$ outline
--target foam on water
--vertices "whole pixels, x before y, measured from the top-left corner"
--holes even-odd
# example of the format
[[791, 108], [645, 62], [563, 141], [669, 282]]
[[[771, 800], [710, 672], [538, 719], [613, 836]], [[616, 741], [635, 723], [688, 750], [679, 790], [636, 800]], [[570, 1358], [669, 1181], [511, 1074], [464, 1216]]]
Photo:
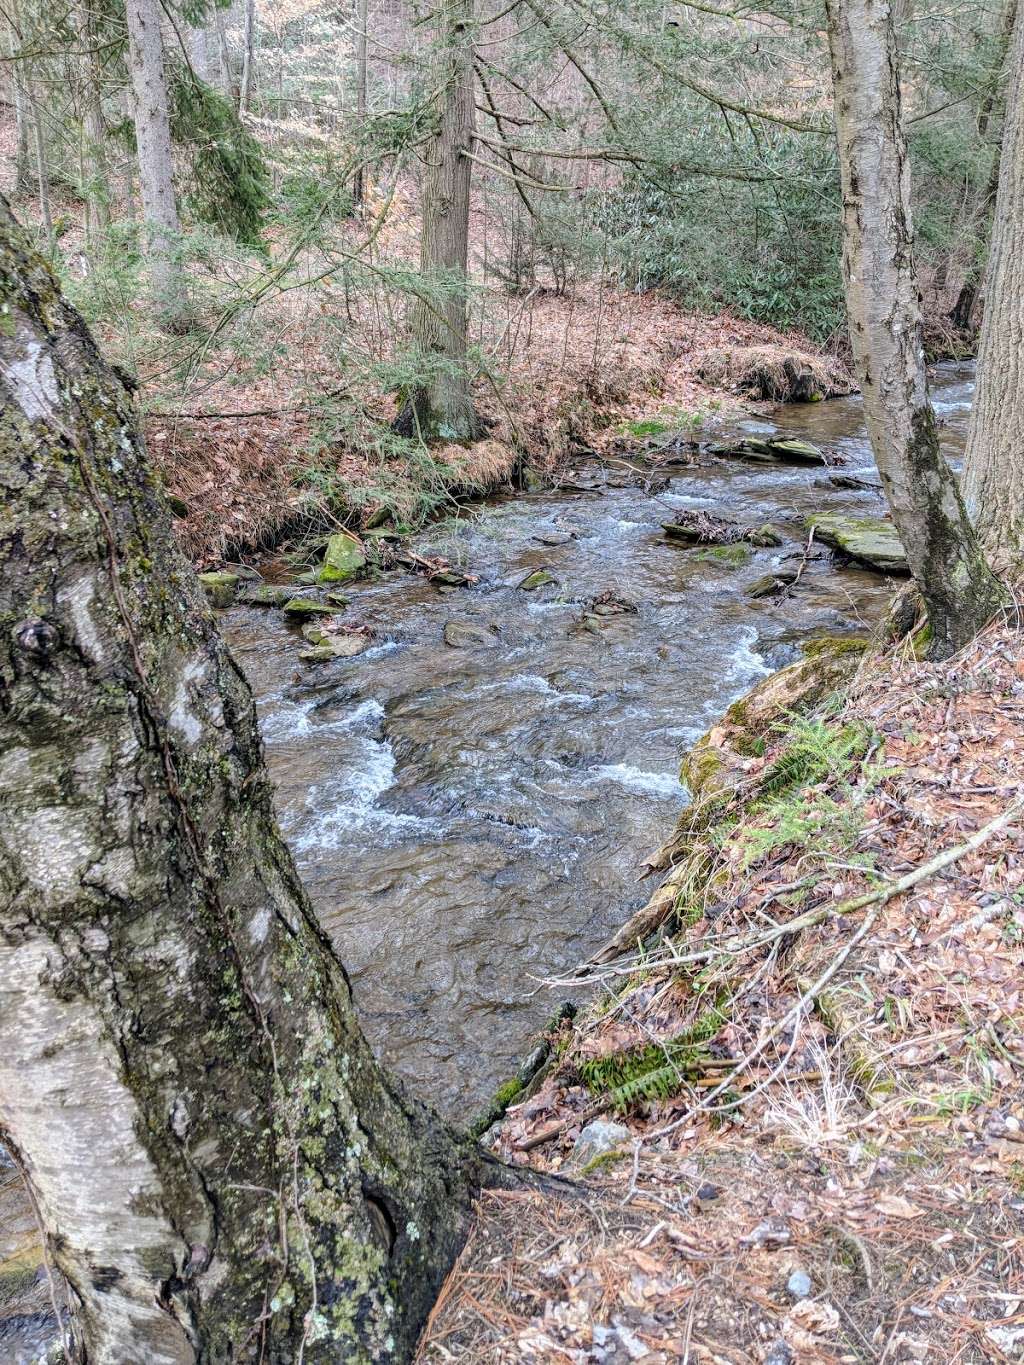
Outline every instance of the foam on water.
[[600, 780], [613, 782], [633, 792], [658, 799], [679, 801], [684, 793], [676, 773], [657, 773], [647, 772], [626, 764], [620, 763], [600, 766], [592, 770], [592, 776]]

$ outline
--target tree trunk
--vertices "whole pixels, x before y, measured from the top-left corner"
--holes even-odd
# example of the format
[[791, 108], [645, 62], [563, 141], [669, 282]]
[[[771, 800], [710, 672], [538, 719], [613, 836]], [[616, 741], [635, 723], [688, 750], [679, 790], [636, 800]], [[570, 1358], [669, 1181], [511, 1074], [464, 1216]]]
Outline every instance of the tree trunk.
[[86, 235], [89, 246], [95, 252], [98, 240], [109, 226], [111, 193], [107, 161], [106, 128], [102, 106], [102, 70], [100, 53], [97, 49], [100, 41], [91, 3], [83, 2], [78, 5], [78, 31], [83, 36], [85, 51], [81, 58], [81, 95], [83, 136], [82, 155], [82, 184], [86, 202]]
[[975, 395], [969, 423], [964, 469], [964, 487], [966, 504], [986, 548], [1000, 566], [1019, 570], [1024, 558], [1024, 314], [1024, 94], [1024, 10], [1015, 24], [1000, 174], [994, 214], [985, 308], [982, 324]]
[[[949, 317], [954, 327], [963, 332], [971, 332], [973, 315], [981, 293], [985, 269], [980, 248], [984, 243], [992, 210], [996, 199], [1000, 173], [1004, 129], [993, 148], [991, 166], [985, 184], [977, 194], [967, 214], [967, 229], [978, 237], [979, 251], [962, 284]], [[980, 140], [986, 137], [1006, 69], [1006, 60], [1016, 21], [1017, 0], [1007, 0], [995, 38], [997, 53], [990, 79], [978, 111], [977, 129]]]
[[[358, 135], [361, 145], [365, 130], [368, 88], [368, 0], [357, 0], [356, 11], [357, 36], [356, 43], [356, 108]], [[363, 207], [365, 195], [365, 169], [361, 161], [353, 181], [353, 201], [357, 211]]]
[[256, 24], [256, 7], [255, 0], [244, 0], [243, 21], [243, 60], [239, 98], [239, 112], [246, 113], [250, 107], [252, 95]]
[[186, 313], [181, 269], [177, 257], [180, 229], [173, 182], [173, 163], [159, 0], [126, 0], [134, 121], [143, 212], [148, 239], [147, 252], [154, 302], [165, 325], [178, 326]]
[[175, 543], [164, 495], [146, 459], [131, 399], [0, 199], [0, 487], [0, 948], [0, 1129], [29, 1175], [55, 1263], [66, 1278], [90, 1365], [405, 1360], [457, 1250], [483, 1157], [381, 1071], [357, 1026], [346, 974], [318, 924], [277, 827], [251, 692], [217, 631], [194, 575]]
[[428, 145], [423, 176], [420, 276], [423, 293], [412, 310], [411, 326], [423, 378], [406, 394], [397, 430], [429, 439], [471, 440], [480, 434], [480, 423], [473, 406], [467, 363], [467, 283], [469, 208], [475, 121], [472, 32], [473, 0], [439, 0], [435, 12], [439, 42], [434, 87], [440, 91], [436, 133]]
[[989, 569], [966, 514], [955, 478], [939, 449], [935, 418], [927, 389], [919, 295], [912, 255], [909, 167], [901, 107], [895, 34], [890, 0], [826, 0], [844, 209], [844, 275], [852, 345], [863, 392], [868, 430], [884, 490], [913, 575], [927, 609], [934, 656], [945, 657], [973, 637], [1004, 601], [1004, 591]]

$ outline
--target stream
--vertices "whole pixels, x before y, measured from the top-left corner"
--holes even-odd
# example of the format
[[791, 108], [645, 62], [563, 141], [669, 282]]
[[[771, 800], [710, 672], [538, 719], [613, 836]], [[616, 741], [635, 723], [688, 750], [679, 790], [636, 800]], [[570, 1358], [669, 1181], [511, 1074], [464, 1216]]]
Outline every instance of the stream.
[[[806, 540], [805, 517], [826, 508], [855, 515], [881, 514], [880, 492], [835, 487], [823, 467], [757, 464], [703, 455], [692, 465], [667, 465], [668, 486], [655, 494], [634, 482], [625, 461], [604, 465], [610, 481], [600, 492], [568, 490], [493, 499], [415, 537], [417, 554], [443, 554], [479, 579], [469, 587], [443, 592], [422, 578], [399, 572], [352, 586], [346, 619], [372, 624], [376, 643], [359, 657], [308, 668], [297, 659], [302, 637], [275, 611], [236, 607], [222, 617], [223, 628], [255, 691], [282, 825], [319, 915], [349, 970], [362, 1023], [379, 1055], [437, 1108], [466, 1121], [511, 1072], [560, 997], [541, 987], [542, 978], [570, 969], [602, 943], [654, 889], [637, 881], [638, 864], [669, 834], [686, 795], [677, 778], [680, 754], [758, 678], [794, 659], [808, 635], [865, 633], [889, 595], [882, 577], [815, 553], [794, 593], [782, 601], [750, 599], [744, 588], [785, 559], [798, 563]], [[857, 397], [778, 409], [769, 420], [741, 420], [713, 433], [800, 435], [843, 461], [841, 472], [877, 482]], [[747, 563], [730, 570], [665, 539], [660, 526], [682, 508], [700, 508], [748, 526], [771, 522], [787, 536], [783, 548], [755, 550]], [[948, 456], [956, 462], [962, 451], [973, 382], [972, 366], [947, 364], [933, 371], [933, 396]], [[637, 605], [593, 631], [581, 626], [582, 603], [609, 590]], [[441, 637], [450, 620], [498, 629], [492, 647], [449, 648]], [[556, 581], [529, 593], [516, 586], [531, 570], [545, 567]], [[581, 461], [581, 483], [602, 469]]]

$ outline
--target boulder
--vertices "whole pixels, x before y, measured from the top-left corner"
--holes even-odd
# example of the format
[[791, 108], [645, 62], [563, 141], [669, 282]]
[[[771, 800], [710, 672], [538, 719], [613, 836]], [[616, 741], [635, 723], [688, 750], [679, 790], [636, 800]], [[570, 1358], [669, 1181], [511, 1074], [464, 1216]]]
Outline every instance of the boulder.
[[574, 539], [571, 533], [556, 529], [541, 528], [532, 535], [532, 539], [547, 546], [559, 546], [567, 543]]
[[[302, 635], [317, 651], [328, 651], [322, 655], [318, 653], [315, 659], [326, 658], [348, 658], [357, 656], [369, 648], [372, 642], [371, 636], [364, 631], [346, 629], [342, 627], [337, 629], [329, 629], [316, 622], [309, 622], [302, 628]], [[308, 651], [303, 651], [299, 656], [304, 659], [308, 657]]]
[[201, 573], [198, 577], [211, 605], [216, 608], [226, 608], [233, 604], [239, 581], [239, 575], [228, 572], [218, 571]]
[[779, 530], [770, 524], [765, 524], [760, 527], [747, 531], [745, 537], [751, 545], [760, 548], [780, 547], [784, 544], [785, 538]]
[[889, 521], [879, 518], [859, 518], [837, 514], [826, 514], [807, 518], [808, 528], [814, 530], [815, 538], [826, 545], [839, 550], [861, 563], [886, 574], [907, 575], [909, 570], [904, 549], [894, 526]]
[[493, 626], [483, 626], [464, 621], [450, 620], [444, 625], [443, 640], [446, 645], [457, 648], [472, 647], [491, 647], [497, 643], [497, 632]]
[[346, 581], [352, 579], [365, 567], [366, 557], [361, 542], [354, 536], [345, 532], [333, 535], [328, 539], [322, 564], [317, 575], [317, 581], [324, 583], [333, 583]]

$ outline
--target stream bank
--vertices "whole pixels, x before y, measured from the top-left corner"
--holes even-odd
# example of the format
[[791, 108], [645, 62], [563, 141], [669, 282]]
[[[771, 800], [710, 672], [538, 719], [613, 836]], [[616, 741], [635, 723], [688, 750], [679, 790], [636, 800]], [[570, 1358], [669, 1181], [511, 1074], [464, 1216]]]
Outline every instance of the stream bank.
[[[804, 463], [754, 464], [693, 449], [690, 434], [657, 433], [639, 458], [583, 466], [558, 489], [495, 499], [415, 538], [411, 547], [423, 558], [441, 554], [475, 580], [463, 588], [402, 574], [345, 585], [345, 624], [372, 632], [373, 644], [357, 657], [310, 667], [299, 661], [300, 631], [275, 612], [237, 606], [221, 622], [256, 692], [282, 824], [319, 913], [351, 973], [363, 1023], [378, 1052], [421, 1093], [453, 1115], [476, 1111], [508, 1076], [555, 1003], [539, 984], [584, 960], [648, 899], [636, 880], [639, 865], [670, 832], [685, 794], [678, 777], [679, 758], [732, 698], [799, 655], [801, 642], [814, 635], [865, 635], [888, 597], [884, 579], [849, 562], [837, 568], [825, 547], [815, 547], [795, 592], [756, 599], [746, 589], [805, 554], [807, 518], [828, 510], [876, 516], [881, 508], [857, 398], [779, 409], [770, 421], [748, 418], [720, 438], [802, 437], [843, 463], [840, 470]], [[781, 531], [783, 545], [729, 546], [729, 558], [672, 543], [662, 526], [687, 508]], [[961, 444], [971, 388], [971, 369], [948, 365], [936, 376], [936, 398], [951, 456]]]

